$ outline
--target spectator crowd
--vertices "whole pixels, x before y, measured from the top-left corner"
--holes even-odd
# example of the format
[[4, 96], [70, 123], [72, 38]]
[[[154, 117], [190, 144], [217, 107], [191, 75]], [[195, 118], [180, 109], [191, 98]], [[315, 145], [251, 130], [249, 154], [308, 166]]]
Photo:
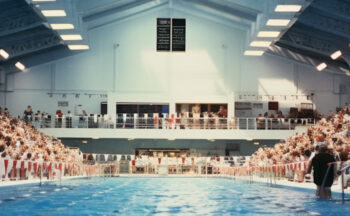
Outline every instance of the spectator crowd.
[[37, 161], [42, 158], [43, 161], [48, 162], [78, 162], [82, 161], [82, 156], [80, 152], [66, 147], [63, 145], [59, 139], [46, 135], [39, 131], [32, 125], [28, 124], [24, 121], [10, 117], [7, 110], [3, 110], [0, 106], [0, 157], [16, 160], [28, 160]]
[[323, 118], [314, 125], [308, 128], [306, 132], [292, 136], [286, 140], [282, 140], [273, 147], [261, 147], [253, 154], [249, 163], [250, 166], [262, 166], [280, 164], [285, 164], [310, 160], [316, 149], [316, 143], [324, 140], [327, 144], [328, 152], [334, 155], [335, 159], [339, 161], [347, 161], [350, 151], [350, 106], [346, 106], [338, 112]]

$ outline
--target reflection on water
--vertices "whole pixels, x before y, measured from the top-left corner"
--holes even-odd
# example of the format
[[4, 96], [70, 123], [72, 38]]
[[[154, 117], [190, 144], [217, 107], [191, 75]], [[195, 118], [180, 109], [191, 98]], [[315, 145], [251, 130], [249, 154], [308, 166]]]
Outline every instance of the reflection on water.
[[41, 187], [35, 186], [4, 187], [0, 189], [0, 201], [1, 215], [338, 215], [350, 215], [350, 207], [334, 201], [321, 201], [316, 199], [313, 191], [304, 192], [275, 187], [267, 187], [266, 184], [249, 183], [230, 179], [199, 178], [94, 178], [86, 180], [79, 180], [63, 181], [61, 185], [48, 184]]

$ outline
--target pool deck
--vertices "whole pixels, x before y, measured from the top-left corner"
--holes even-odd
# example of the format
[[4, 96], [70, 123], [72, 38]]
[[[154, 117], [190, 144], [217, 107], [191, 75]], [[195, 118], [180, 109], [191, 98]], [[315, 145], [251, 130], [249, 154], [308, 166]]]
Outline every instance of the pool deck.
[[[277, 185], [290, 187], [294, 188], [298, 188], [314, 190], [316, 189], [315, 183], [306, 182], [302, 183], [290, 181], [283, 179], [272, 179], [272, 183], [270, 179], [254, 176], [253, 177], [247, 176], [240, 176], [220, 175], [222, 174], [216, 175], [200, 175], [192, 174], [194, 175], [189, 174], [183, 175], [179, 174], [175, 175], [169, 175], [147, 174], [121, 174], [113, 177], [136, 178], [183, 178], [225, 178], [236, 179], [255, 182], [264, 183], [271, 185]], [[7, 181], [0, 182], [0, 187], [9, 186], [29, 184], [39, 184], [41, 180], [37, 179], [33, 179], [31, 180]], [[340, 178], [339, 181], [334, 183], [332, 187], [332, 192], [341, 193], [342, 191], [340, 185]], [[81, 178], [85, 178], [88, 176], [70, 176], [68, 177], [63, 177], [62, 180], [77, 179]], [[51, 180], [43, 179], [42, 181], [43, 183], [48, 182], [56, 182], [60, 179], [55, 180]], [[344, 190], [345, 194], [350, 195], [350, 187]]]
[[[0, 181], [0, 187], [11, 186], [17, 185], [32, 184], [38, 184], [40, 183], [40, 179], [29, 179], [31, 180], [26, 180], [8, 181]], [[62, 180], [75, 179], [79, 178], [83, 178], [87, 176], [70, 176], [68, 177], [62, 177]], [[41, 183], [54, 182], [59, 182], [59, 179], [52, 180], [42, 179]]]

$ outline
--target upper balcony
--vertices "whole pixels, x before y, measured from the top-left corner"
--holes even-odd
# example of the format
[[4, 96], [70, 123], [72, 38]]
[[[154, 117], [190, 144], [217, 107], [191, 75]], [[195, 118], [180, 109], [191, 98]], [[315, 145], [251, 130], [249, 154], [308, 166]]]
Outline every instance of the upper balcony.
[[91, 116], [74, 116], [52, 117], [49, 115], [42, 118], [34, 117], [33, 125], [47, 134], [62, 138], [114, 138], [139, 139], [247, 139], [285, 139], [292, 135], [297, 131], [304, 131], [308, 126], [316, 124], [314, 119], [297, 119], [275, 118], [204, 118], [200, 117], [196, 118], [184, 118], [166, 117], [141, 117], [124, 115], [123, 117], [101, 116], [97, 115]]

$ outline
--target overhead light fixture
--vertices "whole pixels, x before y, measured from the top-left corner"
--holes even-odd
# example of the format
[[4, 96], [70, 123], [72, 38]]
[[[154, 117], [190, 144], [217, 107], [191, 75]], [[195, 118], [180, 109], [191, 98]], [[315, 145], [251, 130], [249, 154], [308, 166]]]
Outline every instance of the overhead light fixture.
[[65, 23], [58, 23], [56, 24], [50, 24], [51, 28], [54, 30], [61, 30], [74, 29], [74, 25], [73, 24]]
[[82, 36], [79, 34], [64, 34], [62, 35], [59, 36], [63, 39], [61, 40], [82, 40]]
[[327, 64], [323, 62], [323, 63], [320, 64], [316, 67], [318, 71], [320, 71], [324, 70], [327, 66]]
[[177, 139], [173, 138], [168, 138], [169, 141], [175, 141]]
[[5, 50], [1, 49], [0, 50], [0, 56], [5, 59], [8, 59], [9, 57], [9, 55]]
[[244, 55], [249, 56], [262, 56], [264, 52], [265, 51], [255, 50], [246, 50], [244, 53]]
[[252, 41], [250, 44], [250, 46], [255, 47], [269, 47], [271, 45], [271, 41]]
[[275, 9], [275, 12], [299, 12], [301, 10], [302, 6], [300, 5], [277, 5]]
[[246, 141], [253, 141], [253, 139], [251, 138], [247, 138]]
[[280, 32], [278, 31], [260, 31], [257, 36], [259, 37], [272, 38], [278, 37], [280, 34]]
[[255, 142], [252, 144], [256, 145], [259, 145], [259, 142]]
[[89, 46], [87, 45], [68, 45], [68, 48], [71, 50], [88, 50], [89, 48]]
[[65, 11], [63, 10], [41, 10], [42, 14], [47, 17], [63, 17], [67, 16]]
[[93, 140], [98, 140], [100, 138], [98, 137], [92, 137]]
[[83, 140], [82, 142], [83, 144], [87, 144], [89, 142], [87, 140]]
[[27, 68], [20, 62], [17, 62], [15, 65], [19, 70], [23, 71]]
[[290, 19], [269, 19], [266, 24], [268, 26], [286, 26], [290, 23]]
[[210, 142], [215, 142], [215, 139], [209, 139]]
[[128, 138], [128, 141], [133, 141], [135, 139], [133, 138]]
[[334, 61], [335, 60], [341, 56], [342, 54], [343, 53], [339, 50], [337, 51], [332, 54], [331, 53], [331, 57]]

